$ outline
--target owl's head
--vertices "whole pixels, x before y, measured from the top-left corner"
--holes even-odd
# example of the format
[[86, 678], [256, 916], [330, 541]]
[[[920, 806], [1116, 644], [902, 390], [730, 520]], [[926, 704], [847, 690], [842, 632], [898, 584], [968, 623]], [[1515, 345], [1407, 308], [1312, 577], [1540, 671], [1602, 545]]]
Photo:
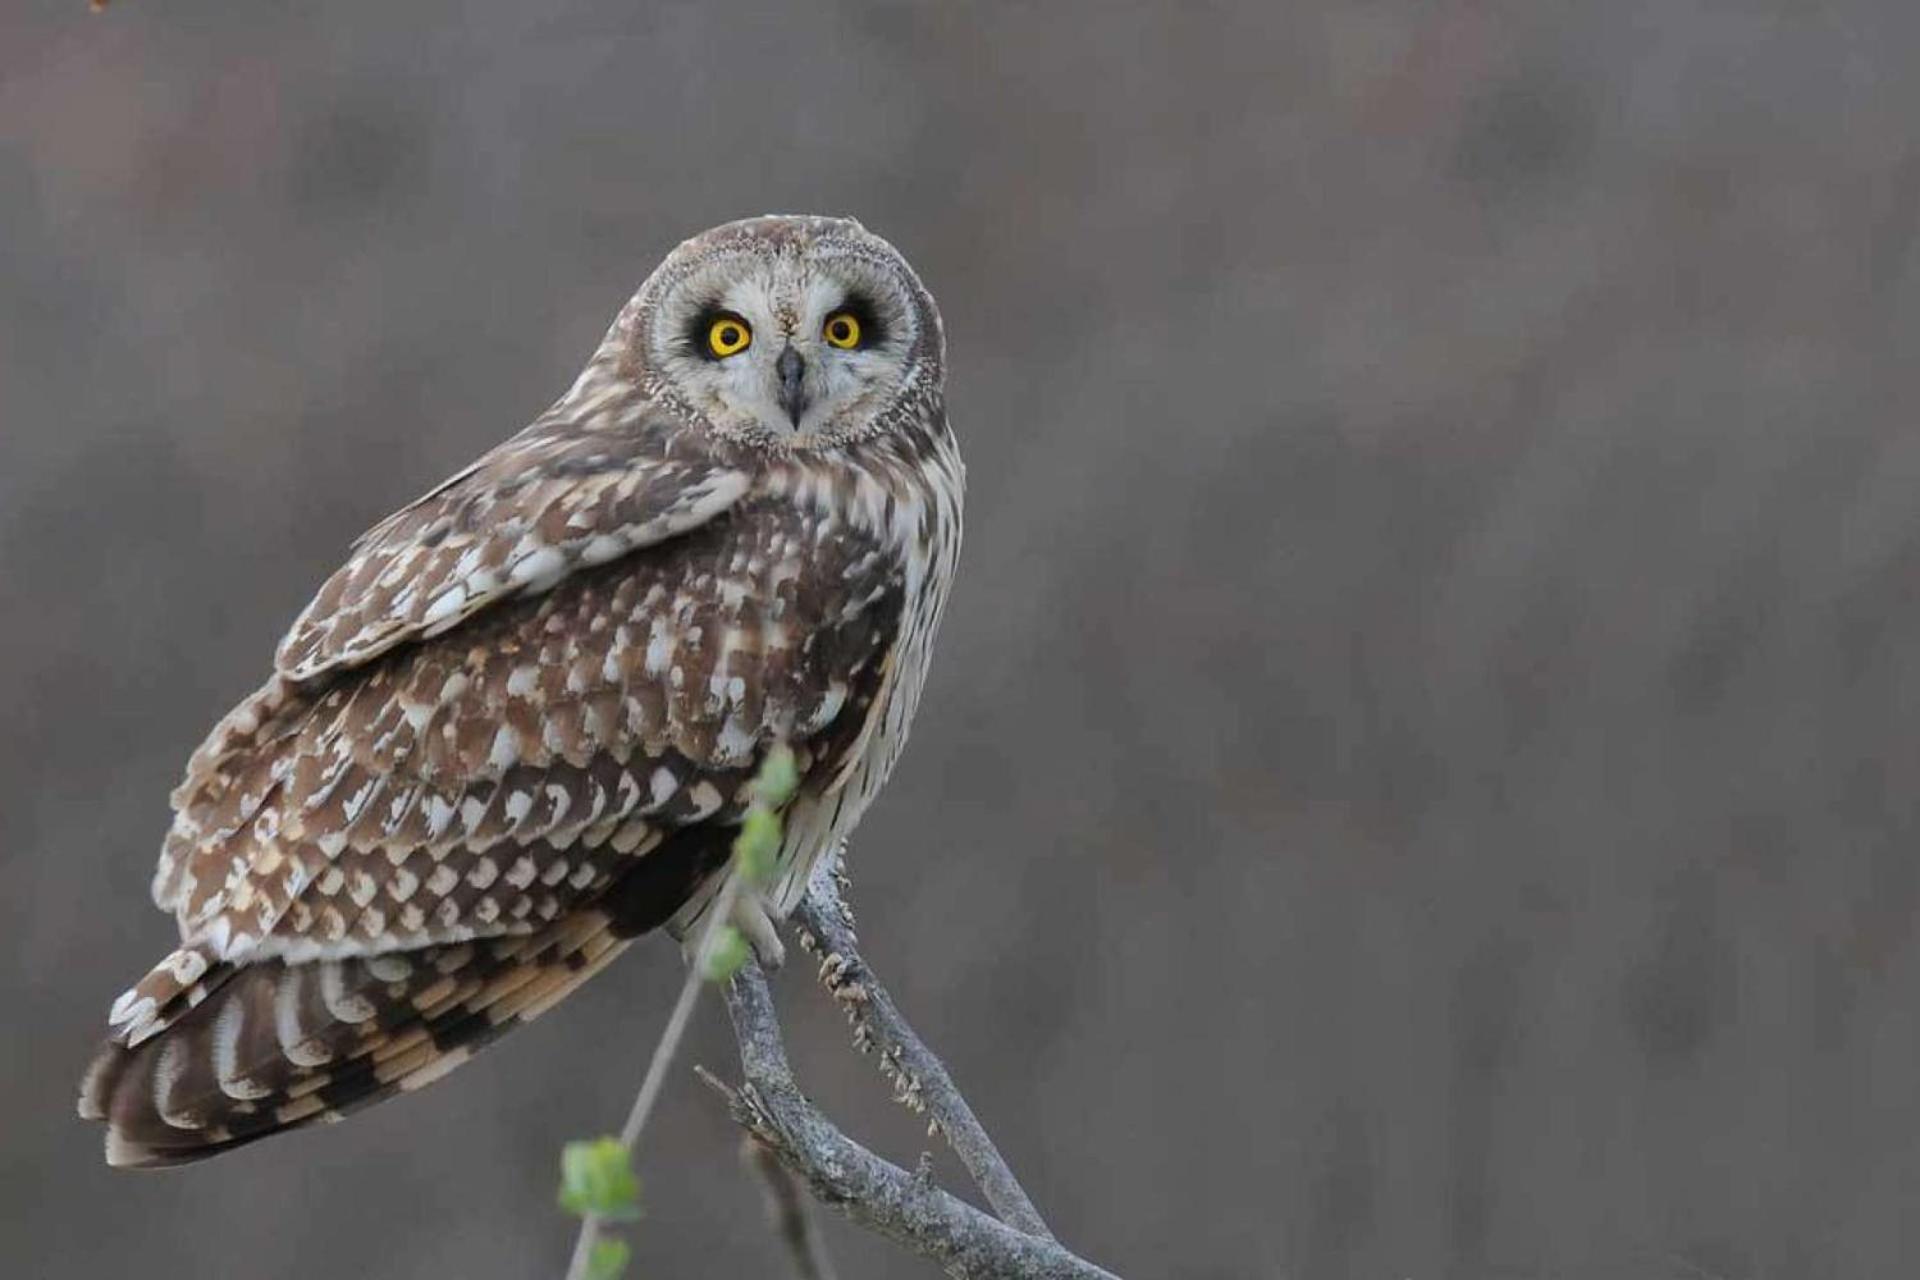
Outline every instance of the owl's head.
[[843, 442], [886, 430], [903, 410], [940, 390], [944, 341], [935, 303], [898, 250], [851, 219], [810, 216], [769, 216], [725, 224], [681, 244], [656, 270], [616, 322], [603, 353], [615, 353], [625, 375], [638, 377], [650, 396], [672, 405], [697, 424], [741, 443], [801, 447]]

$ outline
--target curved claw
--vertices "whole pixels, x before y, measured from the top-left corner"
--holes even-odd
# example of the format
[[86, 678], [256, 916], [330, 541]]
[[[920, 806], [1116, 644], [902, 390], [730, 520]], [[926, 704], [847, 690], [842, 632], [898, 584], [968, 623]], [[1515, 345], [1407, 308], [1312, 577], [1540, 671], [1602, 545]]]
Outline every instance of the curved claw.
[[786, 954], [784, 945], [779, 936], [777, 924], [765, 898], [755, 889], [743, 886], [734, 901], [730, 921], [748, 941], [762, 967], [771, 972], [784, 966]]

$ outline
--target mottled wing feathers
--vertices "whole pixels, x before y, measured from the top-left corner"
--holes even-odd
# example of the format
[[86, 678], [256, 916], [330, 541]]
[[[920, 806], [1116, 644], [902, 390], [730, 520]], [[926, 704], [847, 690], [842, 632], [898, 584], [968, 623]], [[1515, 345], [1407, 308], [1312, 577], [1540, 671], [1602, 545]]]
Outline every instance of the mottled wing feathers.
[[366, 661], [408, 640], [439, 635], [494, 602], [519, 593], [541, 591], [581, 568], [601, 564], [699, 525], [742, 497], [750, 481], [744, 472], [719, 464], [655, 416], [631, 412], [601, 420], [554, 415], [503, 444], [469, 468], [369, 531], [294, 623], [277, 651], [276, 669], [290, 680], [303, 681]]
[[902, 606], [901, 565], [843, 527], [823, 529], [785, 505], [754, 501], [660, 548], [574, 575], [542, 595], [501, 604], [447, 634], [398, 649], [319, 686], [271, 683], [224, 722], [191, 766], [155, 882], [155, 901], [178, 917], [183, 945], [117, 1002], [110, 1017], [116, 1039], [136, 1045], [179, 1016], [209, 971], [222, 963], [277, 957], [296, 960], [426, 946], [537, 930], [602, 892], [672, 832], [700, 823], [730, 823], [744, 803], [743, 787], [769, 742], [790, 742], [808, 771], [825, 780], [839, 773], [878, 692]]

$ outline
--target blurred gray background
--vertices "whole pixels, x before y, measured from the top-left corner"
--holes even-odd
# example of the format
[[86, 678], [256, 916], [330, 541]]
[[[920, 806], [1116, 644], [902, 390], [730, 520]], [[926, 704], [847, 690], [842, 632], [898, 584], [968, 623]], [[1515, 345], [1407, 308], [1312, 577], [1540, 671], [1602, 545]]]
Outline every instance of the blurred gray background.
[[[171, 784], [201, 732], [262, 676], [276, 635], [359, 530], [535, 416], [566, 385], [630, 290], [678, 239], [759, 211], [852, 212], [909, 254], [946, 310], [953, 415], [971, 467], [968, 548], [912, 751], [855, 845], [856, 893], [871, 950], [1066, 1240], [1129, 1277], [1638, 1278], [1882, 1277], [1907, 1271], [1920, 1244], [1920, 881], [1913, 784], [1920, 767], [1919, 7], [1911, 4], [1545, 3], [1124, 4], [234, 3], [40, 0], [0, 16], [0, 973], [0, 1265], [11, 1275], [526, 1277], [558, 1274], [571, 1228], [551, 1203], [560, 1141], [618, 1125], [679, 978], [671, 947], [649, 944], [563, 1007], [426, 1094], [179, 1173], [110, 1175], [70, 1100], [110, 999], [170, 942], [146, 890]], [[734, 1067], [717, 1004], [709, 1003], [641, 1159], [649, 1217], [634, 1233], [636, 1276], [776, 1275], [781, 1265], [724, 1115], [687, 1066]], [[803, 1079], [852, 1130], [906, 1164], [925, 1146], [798, 965], [780, 986]], [[849, 1279], [931, 1271], [834, 1219], [830, 1236]]]

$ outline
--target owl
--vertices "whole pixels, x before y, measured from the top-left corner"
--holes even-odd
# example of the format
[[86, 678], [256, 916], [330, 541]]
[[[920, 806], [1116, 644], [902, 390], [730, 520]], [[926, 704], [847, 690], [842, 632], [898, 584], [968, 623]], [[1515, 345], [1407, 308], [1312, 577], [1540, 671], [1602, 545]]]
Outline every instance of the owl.
[[713, 899], [759, 763], [776, 746], [792, 750], [802, 781], [785, 810], [776, 876], [734, 908], [747, 935], [777, 947], [770, 923], [798, 902], [814, 863], [853, 828], [894, 767], [915, 710], [958, 556], [964, 472], [944, 410], [944, 335], [934, 301], [900, 253], [852, 220], [801, 215], [731, 222], [679, 245], [626, 304], [574, 385], [532, 425], [361, 536], [279, 643], [271, 678], [216, 726], [185, 767], [151, 892], [178, 925], [180, 944], [111, 1005], [107, 1038], [81, 1084], [80, 1114], [105, 1122], [108, 1163], [143, 1168], [190, 1162], [426, 1085], [565, 996], [650, 929], [686, 933]]

